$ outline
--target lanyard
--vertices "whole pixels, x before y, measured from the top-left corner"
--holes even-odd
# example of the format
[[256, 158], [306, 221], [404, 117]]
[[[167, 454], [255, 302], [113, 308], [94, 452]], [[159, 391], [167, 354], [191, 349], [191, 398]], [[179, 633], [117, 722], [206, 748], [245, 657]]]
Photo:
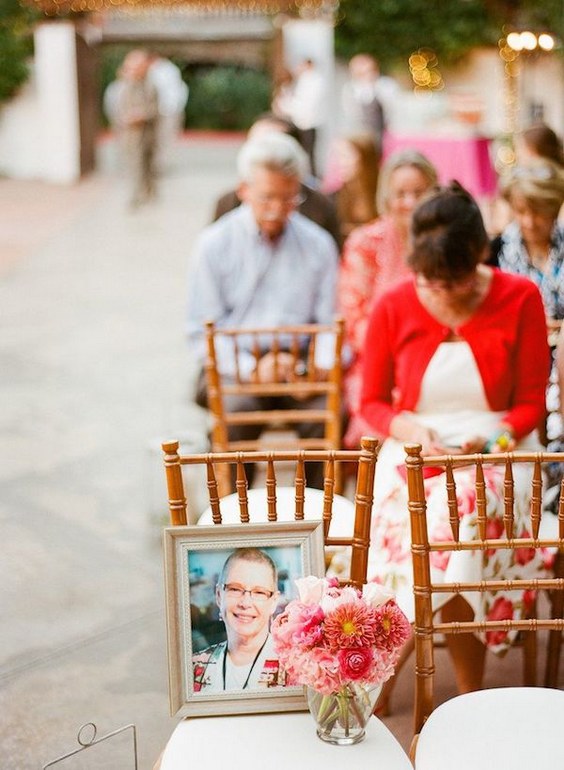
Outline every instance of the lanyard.
[[[263, 643], [255, 656], [246, 678], [244, 683], [241, 689], [245, 689], [249, 682], [250, 677], [257, 661], [265, 646], [268, 638], [268, 634]], [[226, 658], [228, 651], [227, 645], [226, 645], [223, 658], [222, 665], [222, 671], [223, 689], [225, 692], [226, 686]]]

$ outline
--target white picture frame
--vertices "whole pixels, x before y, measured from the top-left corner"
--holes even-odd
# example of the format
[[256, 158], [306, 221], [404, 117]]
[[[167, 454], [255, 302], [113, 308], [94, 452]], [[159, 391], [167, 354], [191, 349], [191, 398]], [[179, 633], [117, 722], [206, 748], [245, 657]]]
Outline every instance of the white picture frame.
[[[272, 617], [281, 612], [286, 603], [296, 597], [295, 579], [311, 575], [324, 576], [323, 525], [321, 521], [289, 521], [255, 525], [251, 524], [167, 527], [164, 531], [165, 585], [167, 621], [170, 710], [172, 717], [295, 711], [307, 709], [302, 687], [270, 683], [283, 681], [283, 671], [273, 679], [267, 669], [261, 673], [261, 682], [250, 687], [245, 683], [244, 689], [225, 689], [225, 660], [227, 652], [225, 625], [219, 617], [218, 596], [218, 576], [228, 557], [238, 549], [259, 549], [276, 564], [277, 574], [276, 608]], [[223, 688], [219, 687], [219, 672], [223, 664]], [[267, 665], [273, 666], [278, 661], [266, 661]]]

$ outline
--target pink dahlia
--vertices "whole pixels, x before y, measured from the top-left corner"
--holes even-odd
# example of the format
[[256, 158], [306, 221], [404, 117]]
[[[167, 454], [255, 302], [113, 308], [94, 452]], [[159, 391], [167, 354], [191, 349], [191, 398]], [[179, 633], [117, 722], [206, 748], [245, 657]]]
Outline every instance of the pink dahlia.
[[324, 628], [326, 641], [328, 648], [335, 651], [342, 648], [359, 647], [368, 647], [374, 645], [376, 628], [375, 619], [375, 611], [360, 602], [339, 605], [325, 617]]
[[378, 621], [376, 631], [376, 643], [378, 647], [391, 651], [401, 647], [411, 634], [411, 626], [407, 618], [401, 609], [392, 601], [376, 609], [375, 612]]

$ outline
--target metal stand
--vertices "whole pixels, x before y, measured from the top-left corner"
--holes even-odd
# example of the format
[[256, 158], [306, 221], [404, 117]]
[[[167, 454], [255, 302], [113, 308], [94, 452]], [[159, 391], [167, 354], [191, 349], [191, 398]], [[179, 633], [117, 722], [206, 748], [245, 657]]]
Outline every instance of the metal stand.
[[[96, 739], [97, 732], [97, 728], [94, 723], [90, 722], [82, 725], [77, 734], [77, 741], [80, 747], [59, 757], [44, 765], [42, 770], [52, 767], [66, 759], [94, 746], [130, 729], [133, 731], [134, 769], [138, 770], [137, 741], [136, 728], [134, 724], [127, 725]], [[86, 735], [89, 727], [91, 730], [91, 736]]]

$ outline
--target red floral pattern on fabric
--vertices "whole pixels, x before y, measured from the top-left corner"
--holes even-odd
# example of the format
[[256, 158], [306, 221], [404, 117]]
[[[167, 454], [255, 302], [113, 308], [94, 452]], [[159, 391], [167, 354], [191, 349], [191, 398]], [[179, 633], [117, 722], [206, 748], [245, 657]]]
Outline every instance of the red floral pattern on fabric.
[[362, 371], [362, 355], [369, 316], [376, 299], [393, 283], [409, 274], [404, 258], [405, 247], [398, 232], [389, 218], [383, 217], [353, 231], [345, 242], [338, 281], [338, 310], [345, 320], [345, 340], [354, 358], [346, 372], [343, 383], [345, 402], [351, 413], [351, 418], [344, 444], [357, 449], [361, 435], [375, 432], [358, 414]]

